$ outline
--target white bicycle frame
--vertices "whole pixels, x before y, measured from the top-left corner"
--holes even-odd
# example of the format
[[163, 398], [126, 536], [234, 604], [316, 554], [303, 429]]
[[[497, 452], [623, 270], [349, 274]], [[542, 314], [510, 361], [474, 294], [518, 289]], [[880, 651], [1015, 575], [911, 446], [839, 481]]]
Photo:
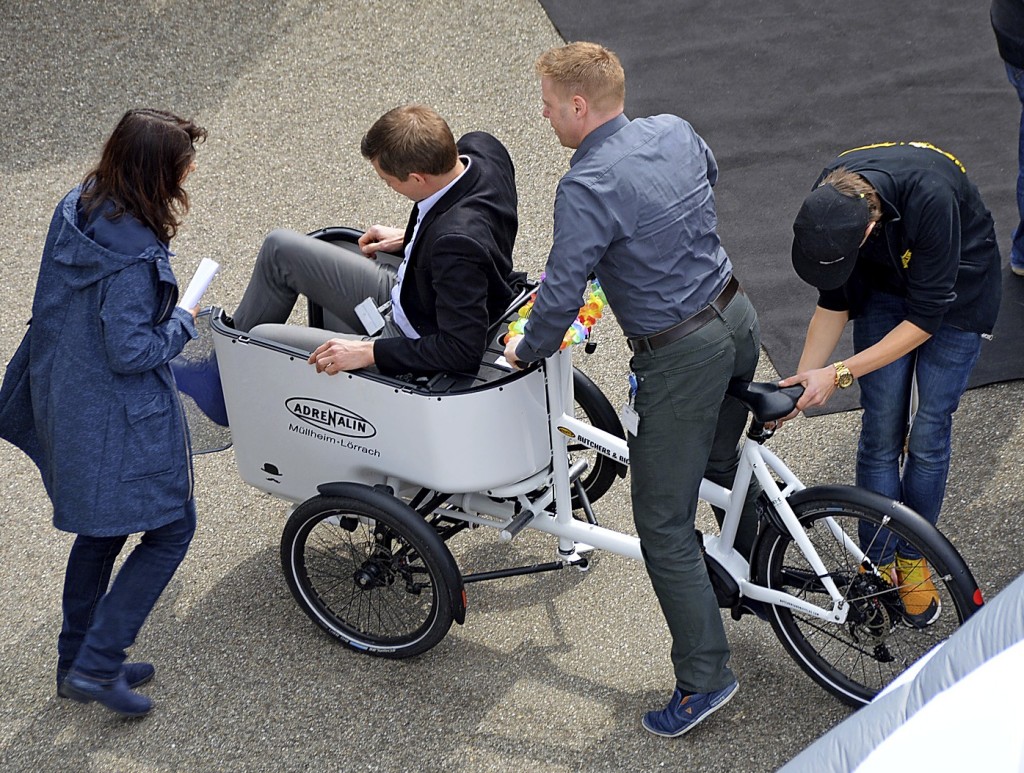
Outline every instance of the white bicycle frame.
[[[704, 536], [705, 551], [732, 575], [743, 597], [774, 605], [784, 606], [831, 623], [845, 623], [849, 607], [787, 501], [787, 496], [806, 488], [783, 461], [760, 443], [745, 441], [731, 491], [705, 479], [700, 486], [700, 498], [726, 511], [720, 535]], [[581, 554], [596, 548], [643, 561], [638, 537], [573, 518], [569, 483], [585, 469], [582, 462], [569, 469], [568, 442], [575, 441], [615, 461], [629, 464], [628, 443], [567, 413], [574, 406], [571, 353], [564, 349], [544, 361], [552, 454], [551, 470], [515, 485], [478, 494], [463, 494], [459, 503], [467, 519], [482, 525], [498, 526], [488, 515], [505, 518], [501, 537], [509, 541], [526, 526], [559, 537], [559, 559], [568, 564], [579, 563]], [[787, 529], [832, 600], [832, 606], [826, 609], [789, 594], [751, 582], [748, 562], [733, 548], [745, 498], [752, 476], [757, 479]], [[861, 548], [830, 517], [823, 520], [837, 539], [859, 563], [866, 558]], [[518, 515], [493, 511], [494, 498], [514, 498], [521, 505]], [[530, 501], [526, 494], [540, 490], [544, 493]], [[776, 475], [784, 487], [777, 485]]]
[[[639, 537], [573, 518], [571, 488], [588, 464], [583, 458], [570, 465], [568, 445], [571, 440], [624, 465], [630, 461], [627, 441], [575, 418], [571, 348], [553, 354], [534, 371], [503, 382], [502, 367], [491, 363], [499, 378], [482, 389], [433, 395], [352, 374], [327, 378], [309, 368], [304, 352], [243, 335], [221, 324], [211, 326], [232, 426], [236, 463], [244, 480], [266, 492], [298, 503], [311, 497], [320, 484], [336, 480], [388, 486], [397, 497], [409, 500], [420, 491], [453, 492], [434, 513], [497, 529], [506, 542], [527, 527], [557, 536], [559, 563], [584, 567], [583, 554], [595, 548], [642, 560]], [[702, 480], [699, 497], [726, 512], [719, 535], [703, 535], [705, 552], [732, 577], [743, 597], [792, 609], [834, 624], [846, 621], [847, 604], [789, 504], [788, 497], [806, 488], [788, 467], [761, 443], [745, 441], [731, 490]], [[755, 476], [781, 521], [833, 602], [828, 609], [751, 581], [749, 564], [733, 546], [751, 478]], [[865, 552], [828, 516], [821, 521], [859, 564], [865, 562]], [[475, 432], [454, 443], [448, 439], [450, 432], [469, 432], [488, 425], [489, 434]], [[494, 438], [501, 438], [501, 453], [488, 457]], [[404, 432], [417, 432], [418, 443], [402, 442]]]

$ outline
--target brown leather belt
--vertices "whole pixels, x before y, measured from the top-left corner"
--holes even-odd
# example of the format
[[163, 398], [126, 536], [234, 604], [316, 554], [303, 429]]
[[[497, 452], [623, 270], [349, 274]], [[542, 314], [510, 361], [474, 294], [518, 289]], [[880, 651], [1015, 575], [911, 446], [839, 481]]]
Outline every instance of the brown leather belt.
[[636, 338], [627, 338], [627, 343], [632, 352], [637, 353], [652, 351], [672, 343], [701, 328], [709, 322], [725, 309], [737, 293], [744, 293], [735, 277], [731, 276], [725, 287], [717, 297], [706, 307], [692, 316], [669, 328], [649, 336]]

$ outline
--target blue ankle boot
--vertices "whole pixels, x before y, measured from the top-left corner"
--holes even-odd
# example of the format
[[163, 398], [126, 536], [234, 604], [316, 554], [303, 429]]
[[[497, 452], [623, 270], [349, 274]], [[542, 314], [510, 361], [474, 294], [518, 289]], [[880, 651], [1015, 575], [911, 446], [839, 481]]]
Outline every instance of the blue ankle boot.
[[97, 702], [112, 711], [124, 717], [139, 717], [148, 714], [152, 708], [152, 701], [146, 696], [133, 692], [129, 687], [124, 670], [114, 680], [102, 680], [94, 679], [72, 671], [64, 680], [60, 689], [62, 695], [82, 703]]
[[[141, 662], [139, 663], [126, 663], [122, 666], [122, 670], [129, 688], [134, 689], [151, 681], [155, 674], [155, 669], [153, 665], [149, 663]], [[62, 686], [69, 672], [63, 669], [58, 669], [56, 677], [58, 696], [64, 698], [71, 697], [63, 693]]]

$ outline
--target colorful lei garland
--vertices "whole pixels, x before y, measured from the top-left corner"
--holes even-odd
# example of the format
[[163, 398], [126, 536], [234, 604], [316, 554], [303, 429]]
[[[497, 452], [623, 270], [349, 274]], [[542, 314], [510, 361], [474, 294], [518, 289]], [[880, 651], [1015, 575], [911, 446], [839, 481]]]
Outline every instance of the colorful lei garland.
[[[585, 342], [589, 337], [594, 326], [602, 316], [604, 308], [607, 304], [607, 300], [599, 282], [594, 279], [589, 282], [584, 302], [579, 311], [577, 318], [566, 332], [561, 344], [560, 349]], [[527, 321], [535, 302], [537, 293], [536, 289], [530, 296], [529, 300], [518, 311], [518, 317], [509, 324], [508, 331], [503, 339], [506, 344], [513, 336], [523, 335]], [[546, 275], [542, 274], [540, 280], [542, 283]]]

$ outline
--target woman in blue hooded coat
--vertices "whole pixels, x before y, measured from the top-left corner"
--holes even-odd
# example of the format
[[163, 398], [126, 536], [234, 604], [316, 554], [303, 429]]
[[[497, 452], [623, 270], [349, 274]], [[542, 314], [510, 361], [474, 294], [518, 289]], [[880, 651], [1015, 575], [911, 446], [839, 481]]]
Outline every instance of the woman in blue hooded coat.
[[[98, 165], [56, 207], [45, 242], [28, 331], [6, 371], [0, 395], [0, 435], [26, 452], [37, 464], [53, 507], [56, 528], [77, 534], [67, 563], [63, 599], [63, 625], [58, 641], [57, 684], [59, 695], [83, 702], [96, 701], [125, 717], [149, 713], [151, 700], [132, 689], [152, 679], [155, 667], [147, 663], [126, 663], [126, 652], [186, 553], [196, 525], [189, 433], [169, 363], [196, 334], [195, 312], [176, 307], [178, 288], [171, 268], [169, 244], [189, 206], [182, 184], [195, 166], [195, 142], [206, 138], [203, 127], [160, 110], [130, 110], [123, 116], [105, 145]], [[111, 583], [113, 565], [131, 533], [144, 533]]]

